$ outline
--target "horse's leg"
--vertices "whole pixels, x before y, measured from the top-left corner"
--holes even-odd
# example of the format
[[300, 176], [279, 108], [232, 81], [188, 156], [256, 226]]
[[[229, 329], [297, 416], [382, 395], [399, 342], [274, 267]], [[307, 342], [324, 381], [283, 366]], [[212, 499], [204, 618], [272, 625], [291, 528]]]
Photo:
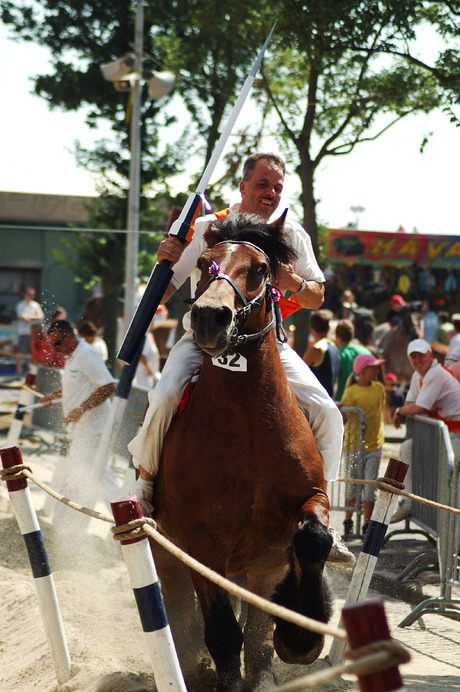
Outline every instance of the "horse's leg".
[[241, 651], [243, 640], [242, 632], [233, 611], [228, 593], [224, 590], [192, 571], [192, 577], [196, 592], [203, 614], [205, 625], [205, 642], [216, 667], [217, 679], [216, 692], [239, 692], [242, 688], [241, 663]]
[[[248, 612], [244, 632], [244, 645], [245, 681], [246, 687], [250, 690], [259, 690], [265, 687], [273, 688], [275, 684], [272, 667], [274, 649], [273, 648], [273, 617], [262, 609], [248, 604]], [[248, 589], [264, 598], [270, 599], [277, 585], [282, 579], [287, 570], [283, 569], [262, 575], [249, 575], [248, 580]]]
[[[325, 564], [332, 544], [332, 538], [327, 529], [312, 512], [305, 515], [303, 523], [294, 535], [293, 548], [290, 559], [291, 567], [285, 579], [277, 588], [273, 600], [277, 603], [321, 622], [328, 622], [332, 611], [332, 600], [330, 590], [323, 573]], [[320, 654], [324, 645], [324, 636], [287, 622], [279, 618], [275, 618], [276, 627], [274, 635], [274, 647], [280, 658], [285, 662], [307, 664], [316, 660]]]

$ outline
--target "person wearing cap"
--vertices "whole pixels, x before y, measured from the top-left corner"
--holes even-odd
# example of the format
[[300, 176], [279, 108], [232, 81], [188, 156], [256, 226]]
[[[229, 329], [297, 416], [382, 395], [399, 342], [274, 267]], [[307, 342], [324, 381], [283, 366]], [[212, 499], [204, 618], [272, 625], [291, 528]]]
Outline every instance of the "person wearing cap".
[[404, 405], [405, 398], [403, 393], [398, 387], [398, 383], [397, 376], [393, 373], [387, 373], [384, 377], [384, 384], [386, 395], [386, 403], [384, 411], [384, 421], [387, 425], [392, 423], [394, 414], [397, 408]]
[[390, 309], [387, 315], [387, 322], [393, 326], [397, 326], [401, 321], [401, 311], [407, 304], [403, 297], [398, 294], [392, 296], [390, 303]]
[[[395, 427], [399, 428], [406, 415], [427, 415], [444, 421], [449, 431], [453, 450], [456, 458], [460, 453], [460, 383], [452, 372], [437, 362], [433, 355], [430, 344], [425, 339], [415, 339], [408, 344], [407, 354], [411, 365], [414, 371], [404, 405], [396, 409], [393, 420]], [[402, 442], [400, 455], [403, 462], [410, 464], [405, 481], [406, 490], [410, 492], [411, 484], [411, 451], [412, 439]], [[402, 498], [391, 521], [393, 523], [410, 516], [411, 510], [411, 502], [406, 498]]]
[[[384, 387], [381, 382], [377, 381], [379, 375], [380, 367], [385, 361], [377, 358], [371, 354], [358, 354], [355, 359], [353, 365], [353, 372], [358, 381], [346, 388], [341, 402], [340, 407], [356, 407], [362, 409], [366, 426], [364, 444], [364, 459], [363, 467], [364, 479], [374, 481], [378, 476], [379, 466], [381, 461], [384, 439], [384, 425], [383, 414], [386, 396]], [[363, 491], [363, 533], [365, 533], [372, 514], [375, 502], [375, 485], [365, 485]], [[351, 437], [352, 433], [350, 425], [345, 427], [345, 449], [359, 451], [359, 440]], [[349, 484], [346, 491], [346, 505], [356, 505], [357, 498], [356, 485]], [[353, 524], [352, 520], [353, 512], [348, 510], [345, 514], [344, 527], [345, 536], [352, 533]], [[350, 469], [352, 478], [354, 469]]]

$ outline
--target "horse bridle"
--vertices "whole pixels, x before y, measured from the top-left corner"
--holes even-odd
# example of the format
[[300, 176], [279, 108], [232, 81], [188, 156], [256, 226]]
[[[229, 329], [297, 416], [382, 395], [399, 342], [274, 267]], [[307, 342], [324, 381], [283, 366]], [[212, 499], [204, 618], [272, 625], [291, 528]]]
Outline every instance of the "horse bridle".
[[[231, 348], [235, 348], [253, 340], [258, 339], [265, 335], [276, 325], [278, 338], [282, 339], [279, 335], [282, 329], [277, 302], [280, 297], [279, 291], [271, 285], [270, 281], [271, 277], [271, 270], [269, 270], [264, 278], [263, 285], [260, 291], [252, 300], [248, 301], [242, 292], [230, 276], [222, 272], [220, 266], [217, 262], [213, 261], [209, 268], [210, 278], [206, 284], [201, 294], [205, 292], [214, 281], [223, 280], [228, 282], [239, 297], [243, 304], [243, 307], [235, 311], [235, 324], [232, 330], [229, 341]], [[275, 316], [263, 329], [258, 332], [250, 334], [240, 334], [239, 331], [243, 326], [254, 308], [261, 305], [260, 300], [266, 293], [267, 308], [267, 312], [271, 312], [273, 300], [276, 307]], [[265, 252], [254, 244], [248, 241], [229, 240], [225, 240], [216, 244], [214, 247], [224, 244], [240, 244], [249, 246], [254, 248], [265, 256], [270, 268], [270, 262], [268, 257]]]

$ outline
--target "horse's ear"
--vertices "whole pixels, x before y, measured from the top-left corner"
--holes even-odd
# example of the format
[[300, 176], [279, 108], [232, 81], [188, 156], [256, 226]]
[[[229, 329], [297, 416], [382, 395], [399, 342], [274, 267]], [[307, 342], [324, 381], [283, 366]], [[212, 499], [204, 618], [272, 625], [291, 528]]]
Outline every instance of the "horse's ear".
[[204, 238], [208, 248], [213, 247], [217, 243], [219, 239], [217, 235], [221, 222], [216, 223], [211, 221], [208, 226], [204, 234]]
[[286, 218], [288, 212], [288, 208], [286, 208], [279, 218], [271, 223], [270, 225], [280, 231], [284, 230], [283, 229]]

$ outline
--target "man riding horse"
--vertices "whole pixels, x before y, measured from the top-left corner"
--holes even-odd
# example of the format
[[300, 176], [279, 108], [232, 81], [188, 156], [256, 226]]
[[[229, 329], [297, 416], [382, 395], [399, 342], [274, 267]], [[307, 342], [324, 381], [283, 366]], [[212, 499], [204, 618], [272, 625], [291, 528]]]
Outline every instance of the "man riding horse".
[[[201, 363], [203, 354], [194, 341], [187, 314], [183, 320], [187, 331], [171, 350], [160, 381], [149, 394], [149, 406], [141, 431], [128, 446], [140, 475], [135, 489], [145, 513], [152, 513], [153, 479], [157, 473], [164, 437], [177, 410], [184, 390]], [[326, 480], [336, 480], [340, 460], [343, 432], [342, 417], [336, 405], [300, 356], [286, 343], [278, 342], [278, 351], [290, 385], [296, 396], [299, 405], [309, 420], [322, 461]], [[297, 257], [293, 264], [285, 265], [277, 272], [275, 284], [283, 294], [288, 291], [293, 295], [298, 308], [318, 309], [323, 303], [325, 278], [315, 259], [310, 238], [302, 226], [292, 219], [286, 219], [285, 230]], [[245, 162], [240, 186], [241, 202], [233, 207], [242, 213], [255, 214], [268, 222], [274, 215], [280, 202], [284, 182], [285, 170], [284, 160], [273, 154], [257, 153], [250, 156]], [[192, 241], [186, 246], [174, 236], [166, 237], [159, 245], [158, 262], [170, 261], [174, 269], [174, 275], [163, 297], [165, 303], [187, 278], [191, 277], [193, 294], [196, 286], [196, 272], [197, 260], [206, 248], [204, 234], [211, 221], [224, 217], [230, 212], [226, 210], [197, 219]], [[335, 534], [330, 559], [344, 563], [354, 563], [354, 557]]]

